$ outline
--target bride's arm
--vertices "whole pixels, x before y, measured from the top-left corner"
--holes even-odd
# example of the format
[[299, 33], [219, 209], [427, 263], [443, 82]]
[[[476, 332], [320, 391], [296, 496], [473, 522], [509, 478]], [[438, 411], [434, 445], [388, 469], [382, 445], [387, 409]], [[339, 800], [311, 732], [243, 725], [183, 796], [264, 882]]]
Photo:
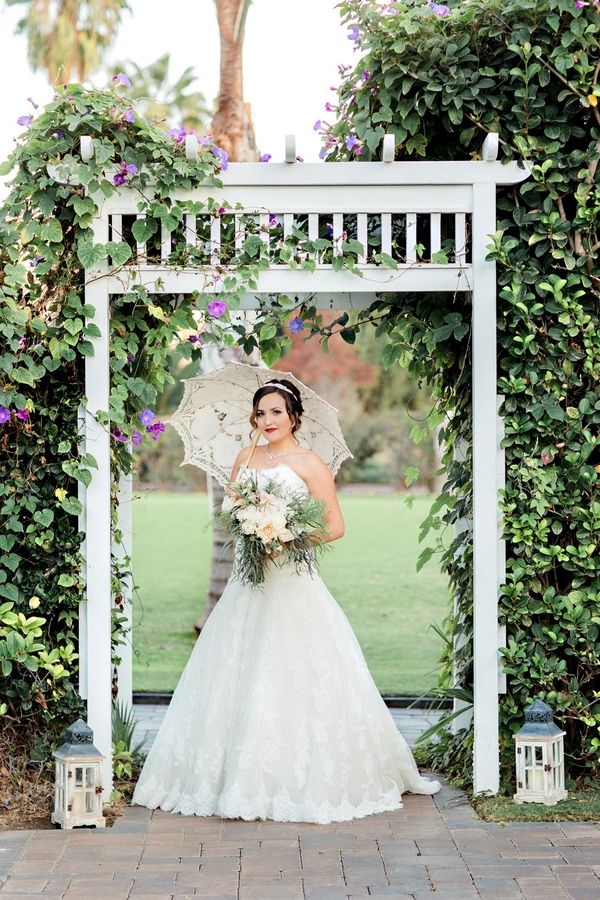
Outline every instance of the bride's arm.
[[307, 465], [303, 476], [312, 495], [317, 499], [325, 503], [326, 510], [325, 514], [326, 534], [321, 542], [329, 542], [339, 539], [344, 535], [345, 529], [343, 517], [338, 501], [334, 480], [331, 471], [315, 453]]

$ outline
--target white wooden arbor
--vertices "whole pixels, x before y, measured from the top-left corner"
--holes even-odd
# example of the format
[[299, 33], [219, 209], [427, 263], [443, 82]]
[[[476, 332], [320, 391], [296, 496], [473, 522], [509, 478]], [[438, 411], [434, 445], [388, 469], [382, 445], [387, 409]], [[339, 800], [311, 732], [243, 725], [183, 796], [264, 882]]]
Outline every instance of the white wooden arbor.
[[[311, 295], [320, 308], [354, 309], [367, 307], [381, 292], [469, 291], [472, 304], [473, 430], [474, 679], [474, 791], [496, 793], [499, 787], [498, 692], [502, 689], [498, 649], [505, 643], [498, 626], [498, 589], [504, 578], [504, 547], [500, 538], [498, 492], [503, 477], [496, 390], [496, 265], [486, 259], [491, 236], [496, 230], [496, 185], [516, 184], [526, 179], [529, 172], [514, 163], [504, 165], [497, 161], [498, 135], [492, 134], [485, 140], [481, 160], [464, 162], [393, 162], [393, 136], [385, 136], [383, 162], [297, 164], [293, 137], [286, 140], [286, 162], [279, 164], [233, 164], [223, 175], [224, 189], [199, 188], [187, 194], [175, 194], [177, 200], [203, 201], [214, 196], [239, 215], [238, 204], [268, 225], [270, 213], [282, 218], [284, 234], [289, 234], [298, 216], [307, 216], [308, 238], [318, 237], [320, 215], [332, 223], [334, 243], [342, 234], [349, 216], [355, 218], [357, 239], [366, 246], [368, 215], [381, 216], [381, 250], [391, 255], [393, 224], [403, 218], [406, 248], [397, 271], [359, 261], [362, 277], [348, 271], [334, 272], [331, 264], [318, 264], [315, 272], [274, 265], [260, 274], [257, 291], [244, 297], [242, 308], [256, 308], [258, 295], [280, 293], [296, 296]], [[220, 290], [207, 275], [219, 259], [221, 224], [219, 216], [212, 218], [209, 253], [205, 269], [174, 269], [167, 264], [172, 238], [165, 230], [160, 237], [161, 259], [157, 265], [139, 264], [146, 248], [138, 246], [138, 261], [114, 273], [106, 261], [85, 274], [85, 302], [93, 307], [100, 336], [94, 339], [95, 355], [86, 359], [85, 448], [99, 463], [84, 494], [85, 568], [87, 596], [80, 613], [81, 695], [87, 699], [88, 717], [99, 751], [106, 756], [104, 782], [107, 797], [111, 788], [111, 554], [109, 429], [96, 422], [95, 413], [109, 409], [109, 297], [127, 292], [134, 283], [143, 283], [152, 294], [186, 294]], [[112, 198], [96, 197], [100, 209], [93, 226], [94, 243], [121, 238], [124, 216], [137, 216], [138, 194], [124, 186]], [[431, 254], [440, 248], [442, 230], [450, 220], [456, 250], [447, 265], [416, 261], [417, 235], [426, 234]], [[125, 539], [116, 552], [131, 555], [131, 489], [125, 481], [121, 490], [120, 524]], [[120, 698], [131, 703], [131, 647], [124, 653], [119, 675]], [[197, 242], [195, 216], [186, 216], [187, 242]], [[89, 158], [94, 151], [90, 138], [82, 140], [82, 156]], [[186, 151], [192, 157], [196, 152], [195, 139], [188, 136]]]

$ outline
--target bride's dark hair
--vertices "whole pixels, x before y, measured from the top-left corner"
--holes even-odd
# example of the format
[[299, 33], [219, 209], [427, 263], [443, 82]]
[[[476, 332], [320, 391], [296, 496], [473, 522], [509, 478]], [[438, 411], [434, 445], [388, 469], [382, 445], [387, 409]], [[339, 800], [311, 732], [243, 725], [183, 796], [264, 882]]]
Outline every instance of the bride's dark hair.
[[[299, 390], [294, 383], [286, 379], [271, 379], [268, 385], [263, 386], [256, 391], [253, 397], [253, 408], [250, 417], [250, 423], [254, 429], [257, 427], [257, 422], [256, 417], [258, 410], [258, 405], [261, 399], [269, 394], [276, 393], [284, 399], [286, 409], [292, 423], [292, 435], [301, 428], [301, 418], [304, 411]], [[277, 385], [281, 385], [283, 389], [278, 389]]]

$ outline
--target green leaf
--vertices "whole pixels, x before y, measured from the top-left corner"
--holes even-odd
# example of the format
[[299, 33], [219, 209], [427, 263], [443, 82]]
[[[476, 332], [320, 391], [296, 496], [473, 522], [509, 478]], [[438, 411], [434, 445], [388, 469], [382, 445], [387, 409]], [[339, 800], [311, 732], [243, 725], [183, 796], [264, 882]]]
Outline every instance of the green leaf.
[[82, 505], [78, 499], [74, 497], [66, 497], [60, 504], [64, 511], [70, 514], [76, 515], [80, 515], [82, 513], [83, 509]]
[[418, 468], [413, 466], [409, 466], [406, 470], [405, 475], [405, 483], [408, 488], [418, 479], [420, 473]]
[[9, 583], [0, 584], [0, 596], [5, 597], [9, 600], [16, 602], [19, 600], [19, 592], [17, 586], [13, 584]]
[[60, 243], [63, 239], [63, 232], [61, 224], [56, 218], [51, 218], [42, 223], [41, 230], [42, 237], [46, 240], [52, 243]]
[[123, 241], [116, 242], [110, 241], [106, 246], [111, 262], [113, 266], [121, 266], [131, 258], [132, 252], [128, 244]]
[[34, 521], [40, 524], [44, 527], [49, 527], [52, 523], [54, 519], [54, 511], [48, 508], [46, 508], [35, 512], [33, 517]]
[[133, 224], [132, 229], [132, 233], [135, 239], [139, 244], [143, 244], [158, 231], [158, 225], [155, 219], [137, 219]]
[[89, 269], [95, 267], [107, 257], [108, 252], [106, 246], [101, 244], [93, 244], [92, 242], [80, 240], [77, 249], [77, 255], [79, 260], [84, 268]]
[[77, 579], [73, 576], [66, 573], [62, 573], [58, 580], [58, 585], [64, 587], [69, 587], [73, 586], [77, 583]]

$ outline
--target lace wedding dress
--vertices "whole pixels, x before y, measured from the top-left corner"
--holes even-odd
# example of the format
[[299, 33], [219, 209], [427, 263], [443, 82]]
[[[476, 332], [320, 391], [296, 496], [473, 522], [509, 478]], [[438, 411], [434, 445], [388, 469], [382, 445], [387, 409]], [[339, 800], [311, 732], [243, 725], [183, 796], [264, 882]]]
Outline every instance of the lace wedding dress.
[[[374, 683], [350, 623], [318, 574], [297, 574], [293, 567], [273, 567], [261, 587], [246, 586], [232, 577], [199, 636], [143, 768], [132, 803], [190, 815], [323, 823], [344, 821], [402, 807], [402, 792], [434, 794], [440, 783], [420, 777], [406, 740], [400, 735]], [[259, 472], [259, 483], [274, 479], [291, 491], [308, 491], [306, 485], [288, 465], [282, 464]]]

